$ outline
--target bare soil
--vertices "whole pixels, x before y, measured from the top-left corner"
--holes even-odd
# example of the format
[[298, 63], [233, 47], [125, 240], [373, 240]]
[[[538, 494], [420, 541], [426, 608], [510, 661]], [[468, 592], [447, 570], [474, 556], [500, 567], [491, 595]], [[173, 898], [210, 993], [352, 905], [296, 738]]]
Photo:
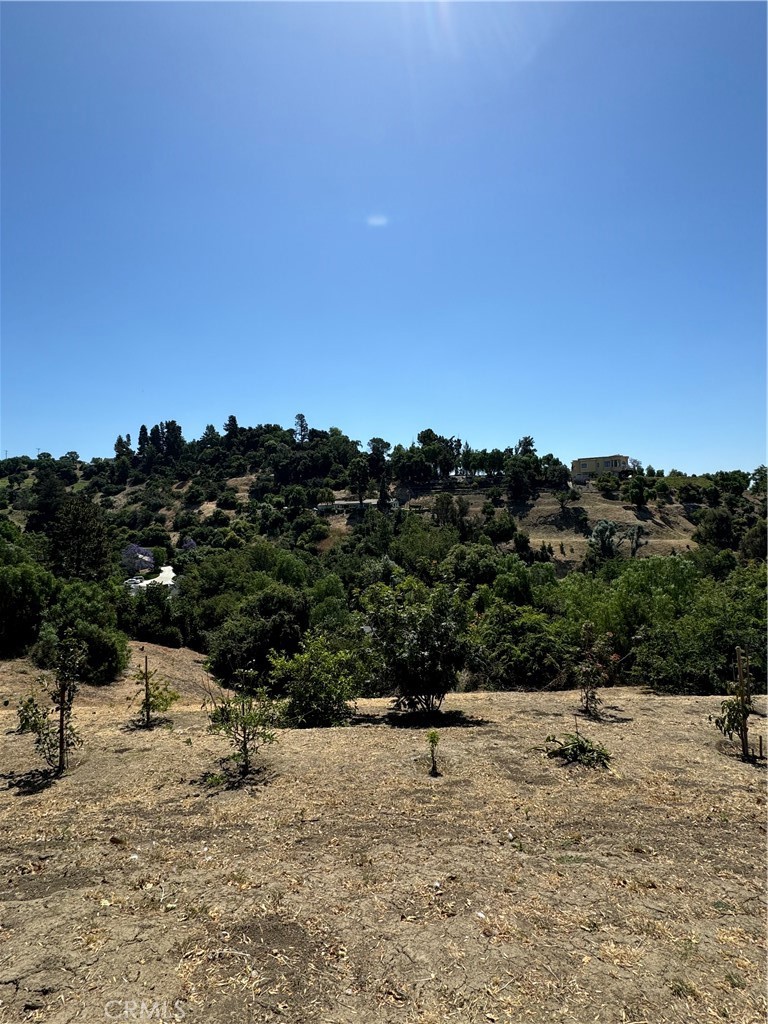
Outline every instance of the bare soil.
[[[66, 777], [46, 785], [29, 736], [16, 734], [15, 705], [37, 673], [24, 661], [0, 663], [0, 843], [0, 1020], [9, 1021], [184, 1020], [193, 1024], [399, 1022], [542, 1022], [656, 1024], [725, 1021], [752, 1024], [765, 1021], [765, 771], [740, 761], [709, 720], [719, 709], [719, 698], [663, 697], [630, 688], [605, 691], [605, 721], [579, 721], [579, 729], [613, 753], [610, 772], [566, 766], [541, 750], [547, 734], [573, 731], [578, 693], [450, 694], [439, 730], [438, 777], [431, 777], [425, 727], [394, 724], [384, 700], [361, 701], [353, 725], [331, 730], [285, 731], [258, 755], [259, 770], [245, 786], [231, 784], [226, 740], [206, 731], [204, 675], [199, 655], [144, 645], [151, 663], [184, 694], [168, 725], [148, 732], [130, 727], [136, 685], [129, 676], [107, 688], [82, 687], [75, 714], [84, 740]], [[754, 728], [765, 733], [764, 698]]]

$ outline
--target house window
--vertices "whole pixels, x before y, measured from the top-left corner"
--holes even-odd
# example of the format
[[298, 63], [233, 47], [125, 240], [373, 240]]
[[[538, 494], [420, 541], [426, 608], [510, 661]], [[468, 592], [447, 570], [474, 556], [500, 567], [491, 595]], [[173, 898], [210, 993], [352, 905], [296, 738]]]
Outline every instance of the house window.
[[581, 469], [583, 470], [587, 470], [588, 466], [587, 462], [582, 462], [581, 465]]

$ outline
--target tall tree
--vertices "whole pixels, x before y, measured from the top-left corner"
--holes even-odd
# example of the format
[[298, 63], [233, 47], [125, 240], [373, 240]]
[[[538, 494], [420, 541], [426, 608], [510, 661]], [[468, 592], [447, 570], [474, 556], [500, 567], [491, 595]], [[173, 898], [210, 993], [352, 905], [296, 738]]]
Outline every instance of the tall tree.
[[62, 503], [53, 525], [51, 540], [51, 554], [54, 572], [67, 578], [89, 581], [99, 581], [107, 578], [111, 570], [110, 543], [105, 514], [101, 508], [83, 495], [67, 495]]
[[294, 434], [296, 443], [302, 446], [306, 444], [309, 436], [309, 428], [306, 418], [303, 413], [298, 413], [295, 418], [295, 427]]
[[357, 495], [361, 508], [370, 479], [369, 463], [363, 454], [354, 459], [348, 468], [349, 485], [351, 490]]

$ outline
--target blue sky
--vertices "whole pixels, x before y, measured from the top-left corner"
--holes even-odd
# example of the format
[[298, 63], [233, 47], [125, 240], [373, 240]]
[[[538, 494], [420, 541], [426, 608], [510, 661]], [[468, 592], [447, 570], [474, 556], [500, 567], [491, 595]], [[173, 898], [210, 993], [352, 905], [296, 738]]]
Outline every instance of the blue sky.
[[188, 440], [234, 413], [242, 426], [275, 421], [289, 427], [300, 410], [314, 428], [337, 426], [364, 443], [375, 434], [406, 445], [425, 427], [468, 440], [475, 447], [504, 447], [526, 434], [563, 459], [618, 452], [670, 470], [751, 469], [765, 460], [766, 234], [766, 6], [761, 3], [437, 3], [297, 3], [2, 3], [2, 32], [2, 402], [0, 452], [111, 455], [116, 436], [169, 418], [179, 421]]

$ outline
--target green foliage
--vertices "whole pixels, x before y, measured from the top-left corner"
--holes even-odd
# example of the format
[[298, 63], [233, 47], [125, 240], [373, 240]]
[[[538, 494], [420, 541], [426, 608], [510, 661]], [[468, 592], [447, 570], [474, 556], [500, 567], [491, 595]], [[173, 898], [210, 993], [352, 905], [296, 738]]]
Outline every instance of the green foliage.
[[68, 495], [62, 499], [53, 523], [51, 537], [51, 556], [54, 572], [63, 578], [90, 581], [104, 580], [110, 575], [112, 564], [110, 536], [105, 512], [90, 499], [81, 495]]
[[465, 644], [462, 636], [466, 620], [466, 605], [443, 585], [437, 585], [431, 592], [420, 582], [410, 577], [392, 587], [375, 583], [362, 598], [372, 632], [372, 642], [381, 659], [384, 677], [397, 695], [396, 706], [401, 709], [428, 712], [439, 709], [447, 692], [455, 688], [458, 671], [465, 662]]
[[575, 733], [565, 733], [560, 740], [554, 735], [549, 735], [546, 739], [548, 757], [560, 757], [568, 763], [574, 763], [591, 768], [608, 768], [612, 755], [600, 744], [589, 739], [581, 734], [577, 728]]
[[148, 671], [148, 658], [144, 658], [144, 669], [139, 671], [133, 678], [137, 685], [141, 687], [140, 724], [146, 728], [150, 728], [155, 724], [152, 715], [162, 715], [171, 708], [174, 703], [180, 699], [180, 694], [174, 690], [166, 680], [157, 678], [157, 669]]
[[33, 562], [22, 562], [18, 564], [0, 565], [0, 658], [22, 656], [37, 639], [43, 619], [56, 591], [56, 582], [52, 574]]
[[406, 515], [401, 528], [391, 546], [391, 556], [403, 569], [425, 581], [434, 580], [439, 565], [459, 540], [458, 532], [455, 527], [446, 526], [440, 527], [434, 525], [416, 513]]
[[576, 667], [576, 673], [581, 691], [581, 704], [583, 712], [590, 718], [598, 721], [601, 717], [600, 708], [603, 702], [596, 690], [612, 682], [619, 657], [613, 650], [613, 635], [609, 633], [596, 637], [594, 623], [586, 622], [582, 627], [581, 635], [582, 653]]
[[116, 628], [115, 600], [109, 589], [96, 584], [74, 581], [60, 586], [55, 605], [51, 605], [45, 615], [37, 642], [29, 653], [39, 668], [54, 668], [60, 655], [60, 638], [66, 634], [72, 635], [84, 648], [84, 656], [80, 674], [81, 681], [92, 684], [110, 683], [126, 666], [128, 659], [126, 636]]
[[285, 724], [297, 727], [323, 727], [341, 725], [351, 717], [352, 709], [349, 704], [355, 697], [361, 684], [360, 675], [361, 660], [355, 651], [343, 649], [335, 650], [323, 634], [308, 634], [303, 640], [300, 652], [292, 656], [283, 656], [273, 653], [270, 657], [270, 681], [273, 692], [284, 694], [287, 699], [283, 709]]
[[723, 507], [703, 509], [696, 517], [697, 529], [692, 538], [699, 544], [711, 546], [721, 550], [735, 547], [737, 543], [734, 527], [733, 514]]
[[634, 644], [635, 658], [631, 674], [636, 681], [660, 691], [680, 693], [724, 693], [731, 674], [731, 650], [740, 645], [755, 653], [752, 667], [757, 677], [765, 680], [765, 576], [762, 565], [754, 564], [735, 569], [723, 583], [710, 578], [700, 580], [694, 591], [692, 600], [684, 613], [666, 622], [650, 623], [640, 630]]
[[721, 703], [721, 715], [715, 718], [715, 726], [731, 740], [735, 733], [740, 738], [743, 760], [753, 760], [749, 745], [749, 717], [754, 711], [752, 681], [749, 669], [749, 659], [744, 660], [742, 649], [736, 648], [738, 681], [730, 690], [732, 695]]
[[52, 681], [41, 675], [38, 681], [41, 692], [40, 700], [32, 694], [19, 710], [20, 727], [25, 724], [35, 736], [35, 747], [37, 752], [59, 776], [68, 768], [69, 751], [81, 745], [82, 741], [72, 722], [72, 708], [84, 660], [84, 650], [77, 638], [68, 632], [59, 643], [55, 665], [55, 677]]
[[588, 542], [589, 550], [594, 563], [617, 557], [621, 543], [623, 538], [619, 531], [619, 525], [611, 520], [600, 520], [595, 525]]
[[[473, 544], [454, 545], [439, 566], [440, 577], [445, 582], [453, 586], [464, 584], [468, 593], [472, 593], [483, 584], [493, 584], [502, 566], [509, 563], [489, 544]], [[519, 563], [524, 573], [526, 568]]]
[[621, 496], [624, 500], [632, 503], [638, 508], [645, 506], [647, 501], [647, 491], [645, 479], [640, 475], [635, 475], [621, 485]]
[[516, 607], [494, 600], [488, 609], [468, 630], [468, 664], [473, 674], [474, 683], [480, 688], [495, 690], [539, 689], [552, 685], [567, 685], [577, 650], [577, 632], [561, 619], [552, 619], [546, 614], [529, 607]]
[[430, 753], [431, 759], [431, 766], [430, 773], [434, 778], [440, 775], [437, 764], [436, 757], [436, 752], [439, 741], [439, 735], [437, 731], [433, 729], [428, 731], [426, 738]]
[[19, 721], [17, 732], [21, 734], [32, 732], [39, 735], [43, 728], [43, 719], [47, 716], [47, 712], [40, 705], [37, 698], [34, 693], [30, 693], [27, 697], [21, 699], [17, 706], [17, 714]]
[[274, 704], [263, 689], [250, 692], [241, 685], [233, 692], [227, 692], [222, 689], [208, 691], [209, 731], [226, 734], [235, 750], [233, 757], [240, 765], [241, 778], [246, 778], [250, 772], [253, 759], [262, 746], [273, 743], [276, 739], [274, 728], [276, 714]]

